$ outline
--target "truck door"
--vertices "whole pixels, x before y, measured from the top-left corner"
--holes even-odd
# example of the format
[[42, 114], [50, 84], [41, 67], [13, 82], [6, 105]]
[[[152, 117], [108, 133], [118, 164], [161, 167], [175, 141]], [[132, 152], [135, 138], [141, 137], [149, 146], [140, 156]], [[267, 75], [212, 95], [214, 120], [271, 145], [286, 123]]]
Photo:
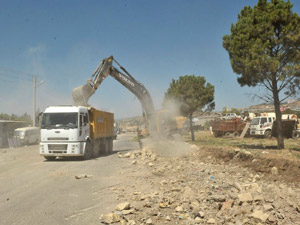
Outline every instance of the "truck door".
[[80, 113], [79, 118], [79, 137], [82, 137], [82, 139], [85, 139], [86, 135], [87, 137], [89, 133], [89, 131], [88, 114], [86, 113]]

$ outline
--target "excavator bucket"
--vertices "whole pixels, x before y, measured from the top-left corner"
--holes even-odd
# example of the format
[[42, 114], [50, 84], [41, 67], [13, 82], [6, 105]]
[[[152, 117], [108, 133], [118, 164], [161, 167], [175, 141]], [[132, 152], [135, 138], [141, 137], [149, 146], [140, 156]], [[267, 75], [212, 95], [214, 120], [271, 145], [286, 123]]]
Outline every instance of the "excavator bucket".
[[94, 94], [95, 90], [88, 82], [87, 84], [79, 86], [73, 89], [72, 92], [73, 104], [77, 106], [88, 106], [88, 101], [90, 97]]

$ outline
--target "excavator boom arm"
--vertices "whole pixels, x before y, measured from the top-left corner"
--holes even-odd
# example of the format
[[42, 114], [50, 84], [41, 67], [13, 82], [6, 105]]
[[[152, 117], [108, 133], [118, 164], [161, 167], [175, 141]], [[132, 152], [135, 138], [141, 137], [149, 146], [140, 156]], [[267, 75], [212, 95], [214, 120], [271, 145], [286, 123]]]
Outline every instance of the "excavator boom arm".
[[[102, 60], [100, 64], [95, 70], [91, 78], [87, 82], [87, 84], [74, 88], [72, 93], [73, 101], [75, 105], [79, 105], [88, 106], [88, 101], [90, 97], [94, 94], [97, 89], [108, 75], [110, 75], [119, 82], [130, 91], [138, 98], [141, 103], [147, 119], [149, 122], [151, 116], [154, 115], [155, 111], [153, 103], [151, 96], [145, 87], [139, 82], [134, 79], [118, 62], [114, 60], [113, 56], [111, 56]], [[115, 61], [125, 73], [125, 74], [122, 73], [116, 68], [111, 64]]]

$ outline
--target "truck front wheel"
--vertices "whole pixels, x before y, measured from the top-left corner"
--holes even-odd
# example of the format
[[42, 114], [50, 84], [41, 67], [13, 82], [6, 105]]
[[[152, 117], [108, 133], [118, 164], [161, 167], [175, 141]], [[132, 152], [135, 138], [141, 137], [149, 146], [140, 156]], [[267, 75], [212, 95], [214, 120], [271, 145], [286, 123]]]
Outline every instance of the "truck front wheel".
[[271, 138], [271, 132], [272, 131], [268, 130], [266, 131], [265, 132], [264, 137], [267, 138]]
[[44, 158], [48, 161], [52, 161], [56, 159], [56, 156], [44, 156]]
[[85, 160], [89, 159], [91, 158], [93, 153], [92, 151], [93, 151], [91, 142], [87, 141], [89, 142], [86, 142], [85, 152], [83, 158]]

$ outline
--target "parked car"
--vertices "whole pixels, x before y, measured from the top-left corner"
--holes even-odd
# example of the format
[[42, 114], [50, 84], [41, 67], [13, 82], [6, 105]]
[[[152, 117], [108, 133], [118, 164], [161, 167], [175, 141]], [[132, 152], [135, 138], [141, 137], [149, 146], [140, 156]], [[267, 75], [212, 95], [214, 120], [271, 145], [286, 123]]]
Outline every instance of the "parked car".
[[240, 116], [237, 116], [236, 113], [229, 113], [225, 114], [225, 115], [220, 118], [222, 119], [227, 119], [240, 118]]
[[14, 133], [14, 137], [19, 139], [21, 144], [24, 145], [32, 144], [34, 143], [38, 143], [40, 140], [40, 128], [38, 127], [22, 127], [24, 128], [19, 128], [15, 129]]

